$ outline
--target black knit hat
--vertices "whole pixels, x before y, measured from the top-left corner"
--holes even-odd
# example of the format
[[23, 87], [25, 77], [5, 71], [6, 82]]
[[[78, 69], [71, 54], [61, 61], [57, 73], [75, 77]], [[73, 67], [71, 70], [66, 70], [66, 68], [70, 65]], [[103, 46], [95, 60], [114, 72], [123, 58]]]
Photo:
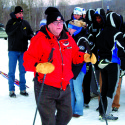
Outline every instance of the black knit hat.
[[14, 14], [16, 14], [20, 12], [23, 12], [23, 10], [21, 6], [16, 6], [15, 9]]
[[63, 20], [64, 21], [63, 17], [57, 8], [53, 7], [48, 7], [45, 12], [45, 13], [47, 16], [46, 21], [47, 19], [47, 25], [48, 25], [53, 22], [56, 21]]

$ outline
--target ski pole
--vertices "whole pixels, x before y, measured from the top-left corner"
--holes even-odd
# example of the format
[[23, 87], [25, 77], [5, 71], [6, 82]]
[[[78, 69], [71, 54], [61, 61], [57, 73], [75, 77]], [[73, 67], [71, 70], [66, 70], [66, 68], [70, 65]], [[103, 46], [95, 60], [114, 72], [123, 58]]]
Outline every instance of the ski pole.
[[106, 125], [108, 125], [107, 119], [106, 116], [104, 107], [101, 94], [100, 91], [100, 89], [99, 84], [97, 79], [94, 65], [92, 63], [92, 67], [95, 79], [98, 90], [97, 91], [99, 95], [102, 107], [102, 108], [104, 115], [106, 123]]
[[39, 94], [38, 99], [37, 105], [34, 117], [33, 124], [34, 125], [35, 125], [36, 115], [37, 115], [37, 111], [39, 104], [42, 91], [43, 90], [44, 82], [46, 75], [45, 73], [43, 79], [43, 80]]
[[[45, 79], [46, 75], [45, 73], [43, 79], [42, 83], [39, 94], [38, 98], [37, 105], [34, 117], [33, 124], [34, 125], [35, 125], [36, 115], [37, 115], [37, 111], [40, 101], [41, 96], [43, 89]], [[48, 62], [52, 62], [53, 60], [52, 59], [54, 48], [52, 48], [52, 49], [49, 56], [48, 61]]]
[[[98, 81], [96, 75], [94, 64], [90, 63], [92, 64], [92, 67], [95, 79], [98, 90], [97, 90], [100, 97], [100, 101], [101, 103], [104, 116], [105, 117], [106, 125], [108, 125], [108, 124], [106, 116], [104, 107], [101, 94], [100, 91], [100, 89]], [[84, 38], [86, 42], [84, 43], [86, 43], [87, 51], [92, 57], [92, 53], [91, 50], [89, 46], [89, 42], [87, 38], [84, 37]]]

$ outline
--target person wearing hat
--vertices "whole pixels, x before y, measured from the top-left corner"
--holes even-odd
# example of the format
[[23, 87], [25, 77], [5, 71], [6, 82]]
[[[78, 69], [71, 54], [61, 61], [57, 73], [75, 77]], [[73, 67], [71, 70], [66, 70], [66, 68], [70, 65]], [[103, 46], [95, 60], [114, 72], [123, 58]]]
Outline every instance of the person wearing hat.
[[[90, 22], [90, 26], [87, 28], [89, 33], [89, 36], [93, 36], [93, 40], [94, 46], [92, 51], [96, 56], [97, 58], [98, 56], [98, 51], [96, 41], [97, 36], [101, 33], [106, 25], [106, 14], [104, 9], [102, 8], [98, 8], [95, 10], [89, 10], [89, 13], [87, 13], [86, 18], [87, 16], [86, 20], [89, 16], [89, 20], [92, 22]], [[93, 72], [92, 74], [90, 86], [91, 88], [91, 92], [95, 94], [96, 97], [98, 94], [97, 87], [95, 79]], [[100, 85], [102, 83], [101, 72], [99, 67], [98, 66], [98, 62], [99, 64], [98, 60], [96, 64], [95, 63], [95, 68], [97, 79], [99, 82]]]
[[86, 16], [86, 11], [83, 7], [82, 12], [84, 20]]
[[[80, 52], [78, 47], [71, 35], [63, 29], [64, 18], [63, 17], [57, 8], [53, 7], [49, 7], [45, 10], [45, 14], [47, 15], [46, 19], [47, 21], [46, 25], [42, 27], [38, 33], [31, 39], [31, 43], [28, 49], [24, 54], [24, 66], [26, 70], [26, 71], [30, 71], [34, 72], [34, 85], [35, 97], [42, 123], [42, 125], [67, 125], [72, 117], [71, 97], [71, 93], [69, 84], [69, 80], [73, 77], [72, 68], [72, 62], [76, 64], [81, 63], [85, 61], [89, 62], [92, 61], [89, 54], [86, 54], [82, 52]], [[40, 92], [41, 85], [43, 88], [41, 94]], [[38, 97], [40, 93], [40, 98], [38, 102]], [[96, 59], [92, 59], [95, 61], [96, 63]]]
[[88, 31], [90, 26], [91, 28], [91, 24], [93, 23], [93, 18], [95, 11], [94, 9], [88, 9], [86, 12], [86, 18], [85, 16], [86, 19], [87, 27]]
[[84, 8], [80, 8], [82, 9], [82, 17], [84, 22], [86, 22], [86, 10]]
[[40, 21], [40, 25], [39, 26], [40, 28], [45, 25], [46, 25], [46, 19], [44, 19]]
[[[97, 36], [96, 42], [98, 51], [99, 62], [98, 66], [101, 70], [102, 83], [101, 92], [102, 101], [104, 105], [105, 114], [103, 111], [103, 108], [101, 104], [101, 100], [99, 100], [99, 119], [101, 120], [105, 119], [106, 116], [107, 120], [113, 120], [113, 121], [118, 119], [118, 117], [111, 114], [112, 105], [114, 97], [115, 96], [118, 85], [120, 73], [120, 69], [124, 71], [125, 69], [125, 53], [124, 51], [125, 45], [123, 37], [123, 33], [121, 32], [121, 28], [123, 21], [121, 17], [122, 16], [117, 13], [113, 12], [111, 12], [106, 15], [106, 25], [103, 29], [101, 33]], [[101, 39], [101, 43], [100, 41]]]
[[[90, 88], [91, 83], [92, 73], [92, 65], [88, 64], [87, 65], [87, 71], [84, 77], [83, 82], [83, 86], [84, 92], [83, 90], [84, 98], [84, 106], [85, 108], [89, 108], [89, 103], [93, 93], [91, 91], [90, 93], [91, 86]], [[90, 48], [91, 46], [91, 51], [92, 51], [95, 45], [93, 42], [93, 35], [89, 33], [89, 27], [91, 26], [94, 13], [95, 13], [95, 10], [93, 9], [88, 9], [86, 12], [86, 18], [85, 16], [87, 27], [87, 29], [86, 27], [88, 37], [87, 37], [89, 40], [91, 44], [91, 45]], [[94, 78], [93, 80], [95, 80]]]
[[28, 40], [30, 40], [31, 39], [33, 35], [33, 31], [32, 31], [31, 27], [27, 21], [23, 19], [23, 8], [20, 6], [16, 6], [14, 12], [10, 13], [11, 19], [7, 22], [6, 27], [6, 32], [8, 35], [8, 48], [9, 66], [9, 74], [8, 72], [9, 78], [9, 82], [8, 80], [9, 86], [9, 96], [12, 97], [16, 97], [15, 90], [14, 82], [15, 78], [15, 73], [17, 61], [19, 62], [19, 80], [20, 78], [19, 84], [20, 90], [20, 94], [24, 96], [28, 96], [28, 93], [26, 91], [26, 83], [25, 74], [26, 72], [23, 65], [23, 55], [26, 50], [27, 50], [28, 46]]
[[66, 22], [67, 28], [69, 23], [71, 20], [83, 20], [82, 15], [82, 8], [78, 7], [75, 7], [72, 14], [71, 15], [71, 19], [67, 20]]
[[[71, 95], [71, 102], [73, 114], [73, 117], [77, 117], [77, 118], [83, 115], [84, 98], [83, 93], [83, 89], [82, 85], [84, 77], [87, 71], [86, 63], [85, 62], [79, 65], [77, 64], [72, 64], [72, 69], [74, 76], [70, 81]], [[86, 44], [88, 44], [89, 45], [87, 40], [86, 42], [87, 37], [86, 34], [86, 30], [84, 28], [86, 25], [86, 23], [81, 20], [73, 20], [69, 22], [68, 27], [69, 31], [79, 48], [79, 51], [83, 52], [87, 52], [87, 49]], [[92, 55], [92, 58], [94, 58], [94, 55]]]
[[39, 26], [39, 30], [36, 31], [36, 35], [40, 30], [42, 26], [43, 27], [45, 24], [46, 26], [46, 19], [42, 19], [40, 22]]

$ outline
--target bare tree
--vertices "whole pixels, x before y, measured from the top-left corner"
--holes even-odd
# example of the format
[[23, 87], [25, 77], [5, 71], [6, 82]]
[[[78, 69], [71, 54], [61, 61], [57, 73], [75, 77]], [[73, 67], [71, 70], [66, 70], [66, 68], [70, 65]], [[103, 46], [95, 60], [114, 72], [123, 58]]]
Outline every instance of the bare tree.
[[0, 14], [1, 12], [0, 19], [0, 23], [3, 23], [5, 27], [6, 23], [10, 17], [9, 14], [10, 10], [9, 12], [9, 9], [6, 7], [9, 6], [9, 0], [0, 0]]
[[0, 0], [0, 10], [1, 14], [0, 18], [0, 22], [3, 22], [3, 2], [4, 1]]
[[39, 0], [41, 1], [34, 1], [34, 2], [31, 15], [32, 19], [31, 17], [32, 27], [34, 31], [35, 31], [39, 29], [39, 26], [40, 22], [44, 17], [44, 12], [43, 8], [44, 8], [43, 4], [43, 0]]
[[48, 6], [56, 6], [56, 0], [48, 0]]
[[[72, 10], [73, 12], [74, 7], [78, 6], [86, 9], [86, 10], [91, 8], [94, 9], [99, 8], [97, 7], [102, 7], [102, 1], [100, 1], [90, 0], [92, 1], [88, 3], [88, 0], [82, 0], [84, 1], [78, 0], [76, 2], [80, 4], [70, 5], [68, 4], [72, 1], [70, 0], [36, 0], [0, 0], [0, 10], [1, 14], [0, 19], [0, 23], [3, 23], [5, 26], [10, 16], [10, 12], [14, 11], [15, 6], [18, 5], [22, 6], [24, 10], [24, 19], [25, 19], [29, 22], [31, 26], [34, 31], [38, 29], [39, 29], [39, 24], [42, 19], [45, 18], [45, 14], [44, 13], [45, 9], [49, 6], [54, 6], [58, 7], [63, 16], [65, 20], [67, 20], [71, 18]], [[104, 4], [104, 9], [107, 10], [107, 4], [109, 4], [109, 9], [122, 15], [123, 15], [123, 20], [124, 18], [125, 10], [125, 6], [124, 5], [125, 1], [123, 0], [103, 0]], [[45, 5], [46, 2], [46, 7]]]
[[67, 8], [68, 4], [66, 0], [63, 0], [58, 3], [58, 7], [60, 11], [64, 18], [65, 20], [67, 16], [70, 16], [68, 15], [67, 14]]

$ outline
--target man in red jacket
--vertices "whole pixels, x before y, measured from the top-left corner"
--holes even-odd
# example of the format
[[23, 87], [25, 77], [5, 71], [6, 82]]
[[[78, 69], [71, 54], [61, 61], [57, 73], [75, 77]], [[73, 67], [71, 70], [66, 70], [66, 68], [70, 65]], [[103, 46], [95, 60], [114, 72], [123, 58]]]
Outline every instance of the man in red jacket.
[[[34, 72], [35, 79], [34, 80], [34, 87], [36, 102], [38, 105], [38, 98], [40, 91], [41, 86], [43, 83], [43, 78], [44, 80], [44, 84], [43, 89], [41, 95], [40, 102], [38, 106], [38, 110], [40, 114], [42, 123], [42, 125], [67, 125], [70, 120], [72, 116], [71, 99], [71, 95], [70, 91], [69, 80], [73, 77], [72, 68], [72, 62], [76, 64], [81, 63], [85, 62], [83, 61], [95, 63], [96, 59], [94, 55], [90, 58], [90, 55], [79, 51], [79, 49], [75, 42], [69, 33], [64, 30], [63, 27], [64, 20], [61, 14], [57, 8], [53, 7], [48, 7], [45, 12], [47, 16], [46, 21], [47, 19], [47, 24], [40, 29], [40, 33], [39, 31], [36, 36], [35, 36], [31, 39], [31, 43], [28, 49], [24, 54], [24, 66], [26, 71], [30, 71]], [[54, 49], [53, 53], [51, 53], [52, 48]], [[49, 59], [49, 58], [51, 54], [51, 59]], [[55, 111], [57, 111], [56, 113], [55, 115]], [[48, 61], [51, 60], [51, 62]]]

